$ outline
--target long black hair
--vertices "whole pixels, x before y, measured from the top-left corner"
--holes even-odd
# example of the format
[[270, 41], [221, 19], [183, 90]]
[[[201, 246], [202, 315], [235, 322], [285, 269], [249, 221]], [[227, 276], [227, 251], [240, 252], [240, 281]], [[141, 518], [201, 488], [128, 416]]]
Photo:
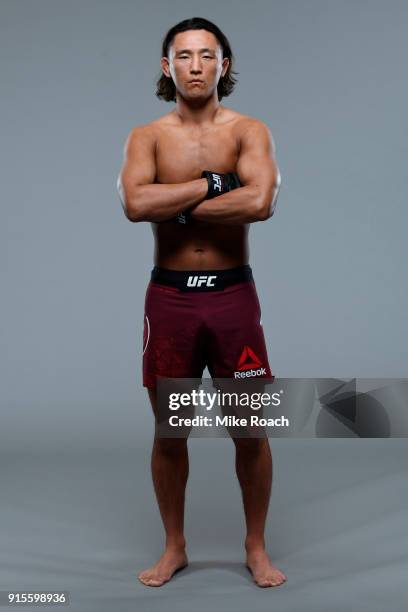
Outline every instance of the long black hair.
[[[222, 48], [223, 58], [229, 58], [229, 65], [226, 73], [224, 77], [220, 77], [217, 87], [218, 96], [219, 100], [231, 94], [237, 81], [233, 75], [238, 73], [233, 70], [234, 57], [228, 39], [220, 29], [214, 23], [204, 18], [198, 17], [194, 17], [182, 21], [172, 27], [166, 34], [162, 43], [162, 57], [168, 57], [169, 48], [176, 34], [183, 31], [204, 29], [214, 34]], [[176, 88], [172, 78], [162, 74], [156, 84], [156, 96], [166, 101], [176, 101]]]

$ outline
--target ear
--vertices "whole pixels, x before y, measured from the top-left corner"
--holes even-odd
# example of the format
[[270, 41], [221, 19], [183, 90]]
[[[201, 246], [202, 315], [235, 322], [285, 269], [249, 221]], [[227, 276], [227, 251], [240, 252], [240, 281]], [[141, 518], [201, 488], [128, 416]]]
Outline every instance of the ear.
[[224, 58], [222, 62], [222, 70], [221, 77], [224, 77], [228, 69], [230, 63], [228, 58]]
[[167, 77], [171, 77], [170, 71], [169, 68], [169, 61], [167, 57], [162, 57], [160, 61], [162, 70], [165, 76]]

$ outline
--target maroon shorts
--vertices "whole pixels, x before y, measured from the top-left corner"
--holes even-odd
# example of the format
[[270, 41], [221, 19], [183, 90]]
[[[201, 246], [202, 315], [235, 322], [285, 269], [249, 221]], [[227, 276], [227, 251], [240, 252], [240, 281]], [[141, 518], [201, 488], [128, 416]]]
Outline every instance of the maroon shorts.
[[143, 347], [143, 383], [145, 387], [156, 388], [157, 377], [184, 378], [201, 378], [206, 365], [212, 378], [234, 378], [239, 379], [261, 377], [273, 379], [269, 364], [261, 318], [261, 310], [250, 265], [224, 270], [176, 271], [154, 267], [146, 293], [145, 301]]

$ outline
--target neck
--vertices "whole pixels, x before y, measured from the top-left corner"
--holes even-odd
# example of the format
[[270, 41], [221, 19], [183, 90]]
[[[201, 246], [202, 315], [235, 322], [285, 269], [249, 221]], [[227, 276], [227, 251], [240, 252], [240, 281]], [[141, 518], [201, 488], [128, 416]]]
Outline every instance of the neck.
[[222, 107], [218, 99], [218, 95], [215, 91], [213, 96], [207, 99], [187, 100], [183, 98], [178, 92], [176, 95], [176, 106], [174, 110], [175, 113], [184, 124], [197, 125], [202, 125], [212, 123]]

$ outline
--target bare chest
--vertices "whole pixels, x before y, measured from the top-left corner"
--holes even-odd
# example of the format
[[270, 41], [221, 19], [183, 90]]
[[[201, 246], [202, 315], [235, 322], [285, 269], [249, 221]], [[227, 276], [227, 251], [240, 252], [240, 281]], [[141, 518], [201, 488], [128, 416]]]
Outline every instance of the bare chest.
[[226, 125], [208, 129], [188, 129], [171, 126], [160, 131], [157, 141], [156, 156], [156, 165], [157, 171], [156, 180], [161, 183], [174, 183], [183, 182], [200, 178], [203, 170], [211, 170], [223, 173], [235, 171], [236, 164], [239, 156], [239, 145], [236, 133]]

